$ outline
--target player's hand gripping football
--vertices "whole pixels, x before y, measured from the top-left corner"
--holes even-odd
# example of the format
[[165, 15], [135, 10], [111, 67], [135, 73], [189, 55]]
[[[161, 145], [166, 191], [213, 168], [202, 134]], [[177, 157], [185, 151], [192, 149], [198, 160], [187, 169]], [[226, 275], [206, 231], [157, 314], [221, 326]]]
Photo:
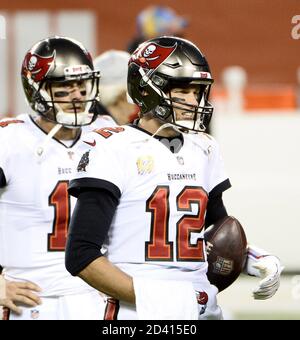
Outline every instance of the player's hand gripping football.
[[262, 279], [259, 283], [258, 287], [253, 290], [253, 295], [254, 299], [259, 299], [261, 300], [271, 298], [275, 294], [278, 289], [280, 285], [280, 275], [283, 268], [280, 263], [279, 259], [274, 256], [270, 255], [265, 257], [264, 257], [257, 261], [257, 263], [253, 265], [253, 268], [258, 270], [259, 274]]
[[278, 289], [280, 285], [280, 277], [283, 267], [277, 257], [272, 255], [262, 254], [264, 252], [258, 251], [258, 248], [249, 245], [248, 252], [248, 256], [246, 266], [246, 270], [247, 274], [258, 277], [262, 279], [259, 283], [257, 287], [253, 291], [253, 295], [254, 299], [263, 300], [271, 298], [275, 294]]
[[34, 291], [38, 292], [42, 290], [35, 284], [31, 282], [18, 282], [5, 280], [1, 274], [0, 276], [0, 306], [6, 307], [18, 314], [21, 314], [22, 309], [16, 305], [20, 304], [30, 306], [35, 306], [41, 304], [41, 300], [38, 295], [32, 292]]

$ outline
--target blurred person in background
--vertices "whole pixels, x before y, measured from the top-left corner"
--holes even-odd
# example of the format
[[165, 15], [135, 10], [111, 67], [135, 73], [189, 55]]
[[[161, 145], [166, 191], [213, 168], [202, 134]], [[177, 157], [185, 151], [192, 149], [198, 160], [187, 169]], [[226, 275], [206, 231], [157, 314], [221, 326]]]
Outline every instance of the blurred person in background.
[[137, 116], [138, 107], [134, 104], [127, 101], [127, 71], [130, 54], [124, 51], [116, 50], [110, 50], [103, 53], [94, 59], [94, 63], [95, 69], [100, 71], [100, 80], [99, 84], [100, 100], [101, 104], [119, 125], [127, 124], [128, 122], [132, 122]]
[[146, 40], [165, 35], [183, 37], [183, 33], [188, 24], [187, 20], [183, 17], [179, 16], [173, 9], [169, 7], [159, 6], [149, 6], [143, 10], [137, 15], [136, 20], [136, 35], [133, 40], [128, 43], [127, 49], [129, 53], [133, 53], [140, 43], [144, 42]]
[[99, 72], [94, 70], [92, 59], [88, 51], [78, 42], [70, 38], [52, 37], [38, 42], [27, 52], [22, 65], [21, 77], [26, 98], [33, 111], [29, 114], [22, 114], [13, 119], [0, 121], [0, 221], [0, 263], [4, 269], [0, 278], [2, 290], [0, 297], [0, 305], [4, 306], [4, 319], [102, 319], [104, 303], [101, 295], [81, 280], [73, 277], [66, 270], [64, 264], [64, 253], [70, 215], [74, 205], [74, 200], [70, 198], [67, 192], [68, 183], [72, 173], [73, 161], [83, 130], [91, 130], [95, 127], [115, 125], [110, 116], [97, 116]]

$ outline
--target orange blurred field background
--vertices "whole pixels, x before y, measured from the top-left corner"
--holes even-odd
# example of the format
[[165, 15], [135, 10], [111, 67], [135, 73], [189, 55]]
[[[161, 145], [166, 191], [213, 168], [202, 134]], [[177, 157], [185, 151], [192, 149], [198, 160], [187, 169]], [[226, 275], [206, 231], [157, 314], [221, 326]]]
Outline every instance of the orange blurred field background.
[[[135, 18], [138, 12], [149, 5], [161, 4], [172, 7], [177, 13], [186, 17], [189, 22], [185, 37], [195, 42], [205, 53], [208, 59], [218, 86], [215, 87], [214, 96], [223, 96], [227, 94], [219, 87], [221, 83], [221, 72], [227, 65], [238, 65], [244, 67], [248, 75], [248, 84], [245, 93], [245, 109], [268, 108], [297, 108], [297, 68], [299, 67], [300, 41], [292, 38], [291, 33], [293, 26], [291, 19], [300, 12], [299, 0], [269, 0], [265, 1], [257, 0], [213, 0], [161, 1], [151, 0], [140, 1], [130, 0], [116, 1], [72, 0], [44, 2], [35, 0], [29, 2], [2, 0], [0, 4], [0, 12], [4, 12], [9, 17], [14, 16], [17, 12], [37, 10], [42, 11], [47, 10], [52, 16], [52, 33], [60, 33], [55, 30], [55, 14], [60, 11], [70, 10], [75, 11], [82, 10], [91, 12], [95, 17], [96, 26], [93, 35], [95, 42], [95, 53], [98, 54], [108, 49], [125, 49], [128, 42], [135, 34]], [[11, 32], [8, 26], [8, 39]]]

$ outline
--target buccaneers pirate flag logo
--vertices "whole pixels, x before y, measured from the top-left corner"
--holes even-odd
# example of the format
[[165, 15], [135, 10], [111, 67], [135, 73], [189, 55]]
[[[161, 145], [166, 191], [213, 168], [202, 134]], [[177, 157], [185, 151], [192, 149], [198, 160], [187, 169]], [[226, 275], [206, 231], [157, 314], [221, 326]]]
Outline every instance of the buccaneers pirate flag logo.
[[55, 58], [55, 51], [51, 56], [45, 57], [43, 57], [36, 54], [32, 54], [28, 52], [24, 60], [24, 61], [22, 69], [23, 76], [27, 77], [29, 73], [36, 83], [37, 82], [41, 81], [47, 74], [48, 73], [53, 62]]
[[131, 58], [130, 62], [133, 62], [137, 64], [143, 68], [150, 70], [154, 70], [170, 56], [175, 50], [177, 46], [177, 44], [171, 47], [166, 47], [159, 45], [155, 43], [148, 43], [136, 50]]

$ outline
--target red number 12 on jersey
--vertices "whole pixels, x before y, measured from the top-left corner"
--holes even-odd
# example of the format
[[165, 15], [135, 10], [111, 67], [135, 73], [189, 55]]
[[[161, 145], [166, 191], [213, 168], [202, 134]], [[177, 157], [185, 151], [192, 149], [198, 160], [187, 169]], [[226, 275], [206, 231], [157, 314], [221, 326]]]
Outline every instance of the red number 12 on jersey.
[[[191, 232], [200, 233], [204, 226], [204, 217], [208, 198], [206, 192], [200, 187], [185, 186], [176, 198], [176, 206], [178, 211], [192, 212], [192, 204], [198, 205], [198, 212], [196, 215], [186, 214], [176, 223], [176, 261], [205, 261], [203, 239], [198, 239], [196, 244], [191, 244], [190, 241]], [[158, 186], [146, 202], [146, 211], [151, 213], [151, 220], [150, 241], [145, 243], [145, 257], [146, 261], [174, 261], [173, 247], [173, 243], [168, 240], [169, 228], [169, 217], [170, 211], [169, 198], [170, 186]]]

